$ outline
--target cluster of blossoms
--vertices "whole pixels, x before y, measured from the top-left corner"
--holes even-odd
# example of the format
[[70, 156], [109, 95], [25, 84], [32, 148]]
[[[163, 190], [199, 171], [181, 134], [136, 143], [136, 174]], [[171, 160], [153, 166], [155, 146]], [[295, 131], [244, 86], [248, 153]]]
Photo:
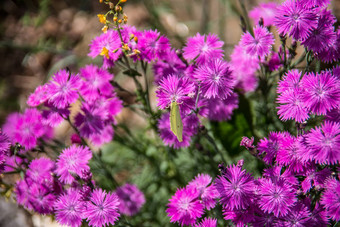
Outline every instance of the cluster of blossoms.
[[[220, 165], [220, 174], [212, 183], [210, 177], [207, 184], [201, 183], [203, 189], [201, 195], [196, 191], [190, 191], [190, 186], [192, 182], [185, 188], [178, 190], [169, 201], [167, 212], [171, 222], [178, 222], [181, 226], [186, 225], [196, 226], [204, 215], [205, 204], [202, 194], [210, 195], [211, 202], [218, 199], [223, 209], [224, 220], [230, 220], [237, 226], [251, 225], [252, 226], [323, 226], [340, 221], [340, 183], [339, 179], [340, 147], [340, 70], [338, 66], [318, 72], [308, 71], [308, 64], [304, 73], [296, 69], [288, 70], [278, 82], [277, 91], [278, 116], [282, 121], [295, 120], [297, 128], [297, 136], [288, 132], [272, 131], [267, 138], [260, 139], [257, 145], [253, 145], [254, 139], [243, 138], [241, 144], [266, 165], [261, 177], [255, 178], [243, 168], [243, 160], [236, 165], [226, 166]], [[270, 72], [284, 68], [296, 56], [294, 52], [298, 41], [305, 47], [309, 58], [313, 58], [326, 63], [338, 62], [340, 47], [338, 31], [334, 26], [336, 19], [327, 8], [329, 1], [300, 0], [287, 0], [281, 5], [274, 3], [262, 4], [251, 11], [249, 16], [257, 23], [252, 32], [246, 31], [231, 55], [230, 67], [235, 81], [235, 87], [242, 92], [255, 91], [257, 83], [256, 71], [262, 67], [266, 67]], [[277, 53], [273, 52], [274, 37], [269, 31], [273, 24], [278, 30], [284, 47], [288, 36], [293, 40], [289, 53], [282, 49]], [[322, 115], [321, 124], [308, 127], [308, 121], [319, 119]], [[212, 189], [218, 193], [208, 194], [208, 188]], [[203, 226], [216, 226], [216, 223]], [[194, 180], [198, 181], [199, 177]]]

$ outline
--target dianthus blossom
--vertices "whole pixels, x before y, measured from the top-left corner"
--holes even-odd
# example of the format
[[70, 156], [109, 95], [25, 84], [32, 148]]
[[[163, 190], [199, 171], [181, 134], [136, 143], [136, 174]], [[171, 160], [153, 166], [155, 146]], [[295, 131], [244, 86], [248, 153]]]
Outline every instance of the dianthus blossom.
[[225, 171], [215, 180], [215, 185], [218, 192], [219, 192], [220, 202], [224, 207], [231, 209], [245, 209], [250, 205], [254, 195], [254, 180], [252, 176], [240, 167], [234, 165], [227, 167]]
[[206, 218], [202, 219], [202, 221], [198, 223], [196, 223], [194, 227], [216, 227], [217, 225], [217, 219], [213, 218]]
[[82, 176], [84, 171], [86, 171], [90, 169], [88, 165], [89, 160], [92, 158], [92, 153], [89, 149], [88, 147], [79, 146], [75, 145], [71, 145], [70, 147], [64, 149], [61, 154], [60, 154], [56, 164], [57, 167], [55, 173], [60, 177], [60, 181], [67, 184], [71, 184], [74, 180], [74, 178], [71, 174], [75, 174], [82, 178]]
[[221, 121], [230, 120], [235, 109], [238, 108], [238, 104], [239, 102], [237, 93], [233, 93], [225, 99], [224, 100], [217, 98], [208, 99], [207, 101], [207, 105], [204, 107], [208, 109], [208, 113], [207, 117], [211, 120], [217, 121]]
[[178, 222], [181, 226], [186, 225], [191, 225], [195, 223], [197, 219], [203, 215], [203, 211], [204, 207], [198, 198], [199, 196], [199, 191], [193, 188], [179, 188], [169, 201], [168, 207], [166, 211], [168, 214], [171, 223]]
[[322, 195], [321, 198], [321, 203], [326, 209], [326, 213], [332, 220], [339, 221], [340, 219], [340, 182], [334, 178], [329, 178], [325, 184], [326, 185], [326, 189]]
[[137, 186], [132, 184], [126, 184], [116, 189], [116, 195], [118, 196], [120, 203], [119, 208], [119, 212], [126, 215], [131, 216], [137, 214], [145, 202], [145, 198], [143, 192], [139, 190]]
[[276, 19], [274, 23], [277, 27], [279, 33], [283, 35], [288, 35], [292, 37], [297, 40], [302, 41], [306, 39], [310, 34], [312, 30], [316, 28], [318, 23], [317, 18], [318, 20], [317, 14], [312, 10], [307, 9], [301, 1], [291, 0], [286, 0], [282, 5], [278, 7], [278, 10], [276, 14]]
[[27, 104], [32, 107], [35, 107], [43, 103], [47, 100], [48, 100], [49, 96], [47, 92], [47, 86], [45, 85], [41, 86], [38, 86], [32, 94], [28, 97]]
[[288, 90], [290, 89], [294, 89], [293, 90], [301, 87], [300, 82], [301, 74], [302, 73], [295, 69], [287, 72], [278, 83], [277, 92], [279, 93], [283, 93]]
[[186, 45], [183, 49], [183, 56], [186, 60], [190, 61], [195, 59], [198, 65], [203, 64], [212, 59], [218, 59], [222, 57], [223, 57], [223, 52], [222, 47], [224, 43], [217, 36], [213, 34], [205, 35], [201, 35], [198, 33], [193, 37], [188, 37]]
[[261, 17], [263, 20], [263, 25], [265, 26], [269, 26], [273, 25], [278, 5], [276, 2], [270, 2], [266, 3], [261, 3], [250, 11], [249, 13], [249, 17], [253, 19], [256, 25], [259, 21]]
[[220, 59], [216, 59], [205, 64], [199, 66], [194, 74], [195, 79], [199, 82], [203, 97], [210, 99], [211, 98], [216, 98], [225, 99], [231, 95], [234, 85], [234, 81], [231, 75], [231, 72], [226, 62]]
[[169, 41], [165, 36], [160, 35], [160, 34], [156, 29], [155, 31], [151, 30], [147, 30], [142, 33], [141, 37], [138, 38], [138, 47], [140, 51], [140, 57], [144, 60], [150, 62], [155, 60], [170, 50], [170, 46]]
[[308, 153], [306, 154], [309, 158], [309, 160], [315, 160], [316, 163], [322, 164], [326, 164], [330, 165], [340, 163], [340, 154], [339, 150], [340, 144], [340, 123], [326, 121], [319, 127], [313, 128], [306, 136], [306, 143], [308, 146]]
[[65, 108], [69, 106], [69, 104], [74, 103], [78, 98], [78, 88], [80, 87], [81, 83], [79, 76], [77, 75], [72, 74], [66, 70], [59, 70], [58, 72], [53, 75], [51, 82], [50, 80], [48, 84], [46, 84], [47, 88], [47, 93], [49, 97], [49, 102], [58, 108]]
[[119, 199], [115, 193], [107, 193], [101, 189], [95, 189], [92, 193], [90, 197], [88, 202], [86, 202], [83, 212], [84, 218], [86, 217], [89, 222], [90, 226], [98, 227], [105, 226], [110, 224], [114, 225], [114, 224], [118, 219], [120, 215], [118, 212], [118, 207], [120, 203]]
[[310, 223], [310, 212], [308, 208], [301, 202], [297, 202], [290, 210], [288, 214], [282, 219], [278, 222], [278, 225], [281, 226], [290, 226], [301, 227], [308, 226]]
[[261, 58], [262, 58], [270, 54], [271, 49], [273, 44], [274, 44], [274, 38], [273, 34], [268, 31], [267, 28], [260, 26], [257, 25], [254, 29], [254, 36], [251, 35], [248, 31], [244, 34], [243, 35], [241, 39], [241, 44], [245, 49], [246, 53], [250, 55], [256, 55]]

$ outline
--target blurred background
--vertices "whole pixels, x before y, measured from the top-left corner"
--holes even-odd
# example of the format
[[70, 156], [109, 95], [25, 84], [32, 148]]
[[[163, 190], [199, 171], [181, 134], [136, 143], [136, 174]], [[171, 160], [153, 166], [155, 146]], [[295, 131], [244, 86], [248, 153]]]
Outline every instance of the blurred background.
[[[1, 0], [0, 5], [0, 123], [2, 125], [9, 113], [15, 111], [21, 111], [26, 108], [26, 100], [28, 96], [37, 86], [46, 82], [57, 70], [68, 67], [73, 73], [88, 63], [95, 63], [100, 64], [100, 58], [94, 60], [88, 57], [89, 45], [92, 39], [100, 34], [102, 26], [98, 21], [97, 14], [107, 12], [107, 6], [96, 0], [71, 1], [63, 0]], [[174, 47], [179, 48], [183, 46], [187, 37], [198, 33], [216, 33], [224, 41], [227, 61], [234, 46], [238, 43], [242, 33], [240, 25], [240, 16], [242, 12], [239, 0], [189, 0], [182, 1], [178, 0], [128, 0], [124, 5], [123, 11], [128, 15], [128, 24], [135, 26], [139, 29], [156, 29], [167, 36]], [[53, 226], [48, 221], [37, 216], [33, 217], [33, 222], [30, 214], [23, 210], [17, 211], [17, 206], [12, 203], [6, 203], [1, 197], [0, 208], [0, 226]], [[340, 11], [340, 0], [332, 0], [331, 9], [339, 21]], [[260, 2], [267, 2], [269, 1], [240, 0], [244, 2], [247, 10], [250, 10]], [[121, 119], [125, 119], [124, 114], [131, 114], [123, 111]], [[67, 130], [62, 127], [58, 130], [63, 132]]]

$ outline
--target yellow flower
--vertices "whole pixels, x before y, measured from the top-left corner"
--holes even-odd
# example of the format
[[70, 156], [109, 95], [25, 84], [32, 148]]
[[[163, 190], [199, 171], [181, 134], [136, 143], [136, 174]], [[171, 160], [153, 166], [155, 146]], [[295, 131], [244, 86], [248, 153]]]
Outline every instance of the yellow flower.
[[99, 21], [100, 23], [105, 24], [106, 24], [106, 16], [103, 14], [99, 14], [97, 15], [99, 19]]
[[101, 56], [105, 56], [108, 60], [109, 58], [109, 50], [105, 47], [104, 46], [100, 54]]
[[106, 25], [101, 29], [103, 33], [106, 33], [108, 29], [108, 26]]

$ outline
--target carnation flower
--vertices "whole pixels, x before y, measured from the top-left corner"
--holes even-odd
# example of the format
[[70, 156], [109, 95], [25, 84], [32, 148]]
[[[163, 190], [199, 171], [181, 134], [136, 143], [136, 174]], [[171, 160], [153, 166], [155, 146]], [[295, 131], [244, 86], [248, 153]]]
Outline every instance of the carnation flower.
[[318, 190], [322, 189], [324, 187], [324, 183], [326, 179], [330, 176], [331, 176], [332, 171], [328, 168], [325, 168], [319, 171], [317, 169], [315, 165], [312, 165], [311, 167], [307, 169], [306, 173], [306, 177], [301, 183], [301, 187], [304, 193], [307, 193], [313, 187], [314, 187]]
[[52, 171], [53, 171], [55, 167], [55, 163], [51, 160], [49, 158], [41, 157], [42, 158], [35, 159], [30, 163], [26, 173], [26, 177], [29, 178], [35, 182], [52, 182], [53, 178], [52, 175]]
[[143, 192], [139, 190], [137, 186], [132, 184], [126, 184], [116, 189], [116, 195], [118, 196], [120, 204], [119, 207], [119, 212], [126, 215], [131, 216], [137, 214], [145, 202], [145, 198]]
[[240, 167], [234, 165], [227, 167], [225, 171], [215, 181], [215, 185], [218, 192], [219, 192], [220, 202], [223, 206], [229, 209], [245, 209], [250, 205], [254, 195], [254, 180], [252, 176]]
[[277, 93], [283, 93], [288, 90], [291, 89], [297, 89], [301, 87], [300, 84], [301, 72], [297, 71], [299, 70], [294, 69], [287, 72], [278, 83]]
[[278, 7], [278, 10], [276, 14], [276, 19], [274, 23], [277, 27], [279, 33], [283, 35], [287, 34], [297, 40], [302, 41], [306, 39], [310, 35], [311, 31], [317, 27], [318, 22], [317, 20], [318, 18], [315, 12], [304, 7], [304, 5], [301, 1], [291, 0], [286, 0], [282, 5]]
[[325, 118], [325, 120], [330, 121], [336, 122], [340, 123], [340, 107], [338, 108], [332, 109], [332, 110], [327, 112]]
[[330, 2], [330, 0], [303, 0], [301, 1], [304, 6], [310, 9], [316, 7], [322, 7], [327, 6]]
[[61, 122], [69, 116], [70, 112], [67, 108], [62, 108], [64, 109], [57, 108], [50, 103], [46, 101], [45, 106], [49, 108], [50, 109], [47, 109], [43, 110], [42, 115], [42, 123], [49, 126], [54, 127], [58, 126]]
[[92, 153], [89, 149], [88, 147], [79, 146], [75, 145], [73, 145], [69, 147], [64, 149], [61, 154], [60, 154], [56, 164], [57, 167], [55, 173], [60, 177], [60, 181], [67, 184], [71, 184], [74, 180], [74, 178], [71, 174], [75, 174], [81, 177], [82, 177], [84, 171], [88, 171], [90, 169], [88, 165], [88, 161], [92, 158]]
[[114, 65], [114, 62], [118, 60], [118, 59], [122, 53], [122, 51], [121, 46], [122, 46], [120, 38], [118, 32], [114, 30], [109, 30], [105, 33], [103, 33], [99, 36], [92, 40], [91, 44], [89, 45], [90, 47], [90, 53], [87, 55], [93, 58], [97, 57], [98, 55], [102, 55], [104, 60], [103, 62], [103, 66], [104, 68], [108, 68]]
[[273, 34], [268, 31], [267, 28], [260, 26], [257, 25], [254, 29], [254, 36], [251, 35], [248, 31], [244, 34], [243, 34], [240, 42], [243, 47], [244, 47], [247, 54], [252, 55], [256, 55], [260, 58], [262, 58], [266, 56], [270, 53], [272, 46], [274, 43], [274, 38]]
[[29, 184], [29, 190], [28, 188], [29, 194], [28, 201], [32, 206], [33, 210], [41, 214], [50, 214], [53, 212], [53, 208], [52, 204], [55, 202], [56, 198], [55, 194], [51, 192], [53, 191], [47, 186], [49, 185], [34, 183], [33, 184]]
[[193, 37], [188, 37], [186, 45], [183, 49], [183, 57], [187, 60], [189, 61], [194, 60], [196, 61], [198, 65], [203, 64], [212, 59], [218, 59], [223, 57], [223, 50], [221, 49], [224, 43], [215, 35], [213, 34], [205, 35], [201, 35], [198, 33]]
[[259, 22], [260, 18], [262, 18], [264, 26], [270, 26], [274, 24], [274, 21], [278, 5], [276, 2], [269, 2], [267, 3], [261, 3], [256, 7], [252, 9], [249, 13], [249, 17], [252, 18], [255, 24]]
[[54, 207], [56, 215], [55, 214], [56, 219], [60, 224], [64, 225], [68, 225], [72, 227], [76, 227], [81, 226], [82, 222], [82, 209], [84, 204], [81, 200], [80, 198], [81, 198], [80, 194], [78, 190], [70, 189], [66, 192], [66, 193], [58, 197], [58, 200], [54, 203]]
[[336, 38], [334, 42], [333, 42], [327, 46], [322, 50], [321, 50], [314, 54], [317, 58], [324, 62], [329, 63], [336, 61], [338, 61], [340, 58], [340, 29], [336, 30]]
[[49, 97], [49, 96], [47, 92], [47, 86], [45, 85], [41, 86], [38, 86], [32, 94], [28, 97], [27, 104], [32, 107], [35, 107], [45, 102]]
[[231, 75], [231, 71], [230, 71], [227, 63], [220, 59], [216, 59], [210, 62], [199, 66], [194, 73], [194, 76], [197, 80], [199, 82], [203, 97], [210, 99], [211, 98], [216, 98], [225, 99], [231, 95], [234, 85], [234, 81]]
[[277, 99], [277, 101], [280, 105], [276, 108], [278, 108], [278, 116], [279, 114], [281, 120], [285, 120], [284, 121], [293, 119], [297, 122], [301, 123], [308, 119], [309, 117], [308, 113], [309, 113], [308, 109], [303, 104], [303, 93], [302, 89], [289, 89], [282, 93], [281, 93]]
[[290, 184], [287, 183], [284, 179], [280, 179], [272, 181], [271, 179], [261, 179], [260, 184], [258, 190], [260, 197], [258, 202], [261, 209], [268, 213], [274, 212], [272, 213], [277, 217], [283, 217], [287, 215], [294, 204], [296, 200], [294, 191]]
[[169, 41], [165, 36], [160, 35], [160, 34], [156, 29], [155, 31], [151, 30], [148, 30], [143, 32], [141, 37], [138, 38], [138, 47], [140, 51], [140, 57], [144, 60], [150, 62], [155, 60], [170, 50], [170, 46]]
[[328, 71], [324, 71], [319, 74], [310, 73], [304, 76], [301, 81], [301, 85], [304, 89], [303, 94], [303, 103], [312, 113], [320, 115], [323, 114], [323, 115], [327, 113], [327, 111], [339, 106], [340, 102], [340, 81], [329, 72]]
[[301, 202], [298, 202], [291, 208], [289, 213], [277, 224], [280, 226], [289, 226], [302, 227], [307, 226], [309, 225], [311, 221], [310, 216], [310, 212], [306, 206]]
[[254, 207], [252, 206], [250, 206], [244, 209], [243, 208], [233, 209], [225, 207], [223, 209], [223, 215], [225, 220], [232, 220], [232, 221], [235, 225], [235, 226], [239, 227], [243, 226], [247, 226], [247, 224], [253, 221], [255, 217], [254, 214]]
[[104, 126], [103, 130], [102, 130], [98, 133], [91, 134], [89, 137], [90, 141], [96, 146], [100, 146], [106, 143], [108, 143], [112, 141], [114, 133], [114, 131], [113, 127], [109, 124], [105, 126]]
[[96, 66], [92, 65], [88, 65], [83, 68], [79, 69], [80, 73], [80, 76], [84, 79], [80, 88], [80, 92], [83, 98], [88, 101], [92, 101], [97, 99], [100, 95], [107, 96], [111, 95], [113, 91], [113, 88], [109, 81], [113, 79], [113, 75], [104, 69], [102, 69]]
[[83, 212], [84, 217], [86, 217], [89, 222], [90, 226], [98, 227], [105, 226], [110, 224], [114, 225], [118, 219], [120, 215], [118, 212], [118, 207], [120, 203], [118, 198], [116, 194], [112, 193], [107, 193], [101, 189], [95, 189], [92, 193], [90, 197], [88, 202], [86, 202]]
[[[8, 153], [8, 152], [10, 148], [10, 144], [11, 145], [9, 140], [6, 134], [4, 134], [1, 130], [0, 128], [0, 156]], [[1, 157], [0, 159], [1, 161]]]
[[47, 84], [46, 83], [47, 89], [47, 93], [49, 97], [48, 101], [56, 107], [61, 109], [69, 106], [69, 104], [74, 103], [78, 98], [78, 87], [79, 89], [81, 83], [80, 78], [76, 75], [74, 75], [65, 70], [61, 70], [54, 74], [51, 81]]
[[195, 223], [197, 219], [203, 215], [203, 211], [204, 207], [198, 198], [199, 196], [199, 191], [193, 188], [179, 188], [169, 201], [168, 207], [166, 211], [168, 214], [171, 223], [178, 222], [181, 226], [186, 225], [191, 225]]
[[309, 148], [307, 154], [310, 160], [315, 160], [316, 163], [322, 164], [326, 164], [330, 165], [339, 163], [340, 159], [340, 153], [338, 149], [340, 146], [340, 123], [326, 121], [320, 126], [322, 127], [317, 127], [311, 130], [306, 136], [306, 142]]
[[234, 109], [238, 108], [238, 104], [239, 102], [237, 93], [233, 93], [225, 99], [223, 100], [219, 98], [215, 98], [209, 99], [207, 101], [207, 106], [204, 108], [207, 108], [209, 112], [208, 113], [208, 118], [211, 120], [217, 121], [221, 121], [230, 120], [232, 116]]
[[329, 178], [325, 184], [326, 186], [326, 190], [323, 194], [321, 198], [321, 203], [326, 209], [327, 216], [329, 216], [332, 220], [339, 221], [340, 219], [340, 182], [334, 178]]
[[212, 180], [212, 178], [207, 174], [198, 174], [193, 180], [188, 183], [187, 188], [194, 188], [199, 191], [200, 195], [199, 196], [202, 200], [202, 202], [204, 206], [207, 210], [209, 210], [215, 207], [217, 196], [218, 198], [218, 193], [214, 184], [211, 184]]
[[156, 95], [158, 99], [158, 105], [161, 109], [165, 109], [169, 107], [173, 101], [178, 103], [181, 111], [186, 111], [190, 110], [194, 103], [193, 99], [189, 96], [193, 95], [195, 88], [194, 83], [190, 82], [188, 78], [180, 78], [175, 75], [170, 75], [163, 79], [160, 83], [160, 85], [156, 92]]

